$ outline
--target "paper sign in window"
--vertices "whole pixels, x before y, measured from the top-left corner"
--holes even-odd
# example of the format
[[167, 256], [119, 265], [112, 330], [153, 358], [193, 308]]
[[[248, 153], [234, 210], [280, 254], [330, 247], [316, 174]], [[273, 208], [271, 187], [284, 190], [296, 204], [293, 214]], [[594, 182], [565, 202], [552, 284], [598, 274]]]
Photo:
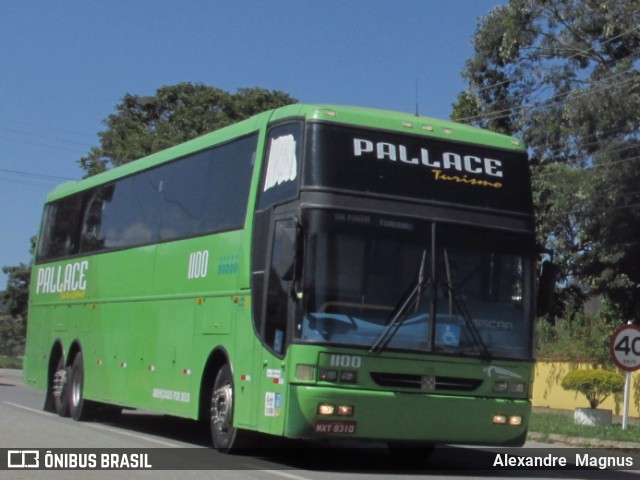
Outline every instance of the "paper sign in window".
[[293, 135], [288, 134], [271, 140], [271, 146], [268, 159], [268, 164], [264, 187], [264, 191], [288, 181], [294, 181], [297, 175], [296, 142]]

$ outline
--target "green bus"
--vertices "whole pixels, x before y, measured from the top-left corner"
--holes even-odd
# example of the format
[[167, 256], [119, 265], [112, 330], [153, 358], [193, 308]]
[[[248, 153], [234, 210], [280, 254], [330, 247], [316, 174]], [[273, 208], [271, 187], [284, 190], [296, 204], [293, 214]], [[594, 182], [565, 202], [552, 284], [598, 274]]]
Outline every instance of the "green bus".
[[45, 391], [45, 409], [80, 421], [127, 409], [140, 409], [209, 422], [214, 448], [227, 451], [249, 445], [255, 432], [296, 439], [349, 439], [428, 448], [436, 444], [523, 445], [531, 406], [535, 258], [532, 197], [526, 149], [517, 139], [458, 124], [406, 114], [360, 108], [318, 105], [289, 105], [254, 117], [90, 178], [59, 186], [47, 197], [30, 286], [30, 309], [24, 374], [27, 384]]

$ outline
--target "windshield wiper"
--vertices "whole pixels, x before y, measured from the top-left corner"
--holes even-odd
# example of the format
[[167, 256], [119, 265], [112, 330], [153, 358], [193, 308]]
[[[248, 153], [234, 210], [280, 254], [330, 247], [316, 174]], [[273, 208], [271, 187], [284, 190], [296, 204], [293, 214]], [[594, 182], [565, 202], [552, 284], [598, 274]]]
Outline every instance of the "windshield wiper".
[[465, 303], [459, 296], [453, 287], [453, 283], [448, 253], [445, 247], [444, 252], [445, 268], [447, 280], [445, 286], [449, 295], [449, 315], [452, 316], [453, 312], [453, 305], [460, 312], [470, 333], [475, 345], [479, 347], [482, 352], [482, 357], [486, 359], [490, 359], [491, 355], [477, 328]]
[[491, 358], [491, 354], [488, 349], [479, 332], [477, 327], [473, 321], [468, 309], [464, 302], [457, 293], [449, 281], [445, 285], [449, 294], [452, 303], [460, 313], [471, 335], [471, 337], [476, 346], [478, 346], [482, 352], [482, 358], [488, 360]]
[[369, 350], [370, 353], [379, 353], [386, 347], [403, 323], [407, 317], [407, 313], [413, 301], [415, 301], [415, 311], [417, 311], [420, 299], [423, 294], [423, 289], [430, 284], [431, 278], [425, 280], [424, 273], [427, 254], [427, 249], [424, 249], [416, 283], [415, 283], [396, 306], [391, 314], [383, 331], [376, 341]]

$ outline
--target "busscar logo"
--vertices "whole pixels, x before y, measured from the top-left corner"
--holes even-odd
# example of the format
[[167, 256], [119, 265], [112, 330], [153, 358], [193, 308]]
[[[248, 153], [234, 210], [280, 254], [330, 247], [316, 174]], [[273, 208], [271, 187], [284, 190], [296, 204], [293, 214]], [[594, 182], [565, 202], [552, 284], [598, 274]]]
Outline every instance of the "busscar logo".
[[11, 469], [20, 469], [39, 468], [40, 464], [39, 458], [40, 454], [38, 450], [8, 450], [7, 455], [7, 467]]

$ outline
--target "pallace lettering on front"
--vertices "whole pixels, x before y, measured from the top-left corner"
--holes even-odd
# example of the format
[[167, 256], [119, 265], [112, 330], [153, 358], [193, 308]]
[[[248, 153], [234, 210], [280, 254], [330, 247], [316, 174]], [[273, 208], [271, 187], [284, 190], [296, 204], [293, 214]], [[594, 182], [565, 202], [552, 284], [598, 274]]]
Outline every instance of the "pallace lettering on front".
[[[374, 142], [367, 139], [353, 138], [353, 152], [355, 157], [373, 156], [378, 160], [387, 160], [412, 165], [427, 167], [438, 173], [436, 180], [449, 180], [480, 186], [490, 186], [498, 189], [503, 184], [494, 180], [503, 178], [502, 160], [471, 155], [464, 155], [451, 151], [443, 152], [440, 159], [431, 158], [428, 148], [421, 148], [417, 155], [412, 155], [405, 145], [386, 142]], [[494, 178], [493, 182], [474, 181], [463, 174], [480, 175]], [[441, 172], [459, 172], [464, 175], [446, 176]]]

